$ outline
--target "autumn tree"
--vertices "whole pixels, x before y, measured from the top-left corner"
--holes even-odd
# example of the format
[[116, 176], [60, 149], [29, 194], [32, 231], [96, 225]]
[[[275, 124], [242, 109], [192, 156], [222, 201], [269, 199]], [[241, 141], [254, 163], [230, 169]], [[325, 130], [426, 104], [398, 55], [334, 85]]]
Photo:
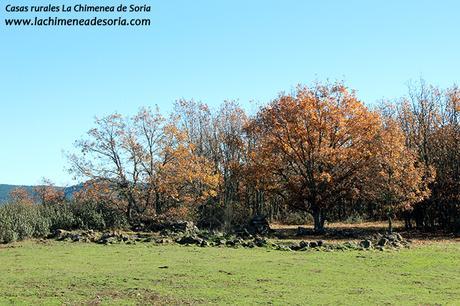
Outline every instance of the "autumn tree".
[[[113, 189], [126, 204], [126, 212], [128, 220], [133, 221], [134, 214], [138, 216], [145, 214], [149, 211], [156, 215], [161, 212], [161, 207], [171, 200], [190, 203], [190, 185], [197, 184], [201, 186], [200, 192], [204, 194], [212, 189], [214, 178], [211, 173], [206, 172], [206, 160], [194, 158], [194, 146], [187, 142], [183, 134], [172, 121], [166, 120], [157, 110], [143, 108], [133, 118], [126, 118], [119, 114], [115, 114], [96, 120], [96, 127], [90, 130], [87, 138], [76, 142], [76, 146], [81, 152], [69, 155], [72, 166], [71, 171], [76, 174], [92, 181], [101, 182]], [[174, 189], [165, 185], [173, 176], [175, 180]], [[184, 174], [181, 176], [174, 175], [178, 173]]]
[[[315, 231], [323, 231], [328, 212], [336, 205], [345, 203], [344, 199], [360, 197], [368, 187], [363, 180], [363, 173], [373, 176], [369, 171], [378, 161], [380, 168], [395, 172], [396, 168], [387, 168], [404, 154], [392, 156], [385, 145], [394, 140], [396, 134], [389, 133], [394, 127], [387, 127], [387, 133], [382, 130], [383, 124], [379, 114], [368, 109], [356, 97], [353, 91], [349, 91], [341, 82], [334, 84], [317, 84], [311, 88], [300, 85], [294, 95], [281, 95], [258, 113], [249, 127], [249, 132], [257, 135], [259, 140], [255, 149], [253, 164], [254, 171], [258, 171], [265, 179], [265, 188], [283, 196], [290, 207], [312, 213]], [[395, 186], [402, 181], [406, 183], [414, 177], [398, 177], [398, 180], [386, 180], [387, 185], [373, 192], [387, 191], [393, 197], [387, 201], [394, 204], [402, 202], [402, 199], [396, 199]], [[398, 171], [404, 169], [411, 161], [404, 165], [399, 165]], [[406, 186], [400, 186], [402, 191]]]
[[241, 196], [243, 180], [241, 170], [245, 153], [245, 147], [244, 128], [247, 122], [247, 116], [244, 110], [234, 101], [226, 101], [215, 111], [211, 110], [207, 104], [191, 100], [181, 100], [176, 103], [174, 113], [178, 120], [178, 126], [185, 134], [189, 142], [194, 144], [196, 154], [210, 161], [212, 165], [212, 170], [219, 178], [216, 194], [208, 205], [204, 202], [201, 210], [204, 223], [221, 223], [226, 228], [231, 227], [234, 221], [238, 220], [241, 211], [245, 209]]
[[50, 205], [58, 203], [62, 203], [65, 199], [65, 196], [63, 188], [59, 188], [55, 186], [53, 182], [49, 179], [43, 178], [39, 186], [34, 187], [34, 192], [37, 196], [41, 204], [46, 205]]
[[368, 166], [372, 156], [372, 147], [379, 130], [380, 122], [378, 114], [370, 111], [341, 83], [334, 84], [316, 84], [311, 88], [300, 85], [294, 95], [282, 94], [259, 112], [249, 128], [250, 132], [258, 135], [259, 139], [254, 155], [258, 171], [272, 177], [272, 184], [277, 192], [286, 192], [287, 201], [291, 207], [311, 213], [314, 218], [314, 227], [316, 231], [323, 231], [328, 210], [353, 188], [357, 176]]
[[368, 201], [376, 203], [378, 208], [386, 213], [389, 225], [388, 229], [391, 234], [393, 229], [392, 224], [392, 220], [398, 212], [411, 210], [414, 205], [426, 199], [430, 194], [429, 184], [431, 183], [434, 177], [434, 173], [433, 169], [419, 162], [417, 156], [416, 152], [405, 146], [405, 137], [397, 122], [390, 117], [382, 114], [382, 123], [381, 128], [374, 142], [371, 160], [368, 167], [361, 172], [362, 176], [357, 180], [360, 183], [361, 197]]
[[35, 202], [31, 194], [26, 188], [22, 187], [16, 187], [9, 192], [9, 197], [12, 203], [16, 203], [20, 204], [31, 205]]
[[417, 152], [417, 159], [427, 167], [434, 168], [436, 178], [430, 185], [431, 193], [430, 197], [416, 205], [413, 213], [418, 227], [432, 228], [437, 224], [445, 228], [450, 227], [460, 220], [459, 188], [460, 184], [458, 165], [460, 159], [458, 146], [460, 137], [459, 111], [460, 107], [460, 91], [456, 85], [444, 90], [428, 84], [423, 79], [418, 82], [409, 84], [409, 94], [396, 102], [397, 112], [396, 117], [404, 133], [407, 147]]

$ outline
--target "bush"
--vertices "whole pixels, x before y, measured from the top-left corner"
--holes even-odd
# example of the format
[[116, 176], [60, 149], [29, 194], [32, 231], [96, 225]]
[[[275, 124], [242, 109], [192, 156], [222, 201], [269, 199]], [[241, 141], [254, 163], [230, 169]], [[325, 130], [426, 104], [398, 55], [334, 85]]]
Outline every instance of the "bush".
[[34, 237], [41, 237], [46, 236], [49, 232], [50, 226], [50, 222], [48, 218], [44, 216], [41, 212], [40, 206], [27, 204], [16, 203], [12, 204], [7, 204], [1, 207], [0, 208], [0, 243], [7, 243]]
[[100, 210], [105, 223], [106, 228], [114, 229], [118, 229], [127, 228], [129, 225], [129, 223], [124, 212], [113, 206], [105, 203], [99, 203], [99, 210]]
[[53, 231], [58, 229], [62, 229], [71, 230], [77, 228], [78, 223], [71, 205], [70, 203], [57, 203], [59, 204], [48, 205], [42, 207], [42, 214], [48, 218], [50, 222], [50, 230]]
[[84, 202], [82, 203], [76, 203], [72, 206], [78, 228], [87, 229], [101, 230], [108, 229], [115, 229], [126, 228], [128, 224], [125, 214], [113, 206], [104, 202], [94, 203], [96, 202]]
[[9, 204], [0, 207], [0, 243], [8, 243], [29, 238], [34, 238], [45, 237], [52, 231], [59, 229], [69, 230], [78, 229], [91, 229], [98, 230], [127, 228], [128, 224], [125, 214], [113, 206], [103, 203], [95, 203], [91, 202], [79, 203], [64, 202], [50, 205], [34, 205], [17, 203]]

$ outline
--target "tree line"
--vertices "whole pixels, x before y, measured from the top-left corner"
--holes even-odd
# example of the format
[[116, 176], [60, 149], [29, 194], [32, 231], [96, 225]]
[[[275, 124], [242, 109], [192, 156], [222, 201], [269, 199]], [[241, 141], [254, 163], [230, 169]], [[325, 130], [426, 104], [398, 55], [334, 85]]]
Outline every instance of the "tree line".
[[[343, 83], [314, 83], [310, 86], [299, 85], [292, 94], [282, 93], [254, 114], [249, 114], [235, 101], [225, 101], [214, 111], [205, 103], [192, 100], [178, 100], [169, 116], [163, 116], [157, 108], [142, 108], [134, 117], [115, 113], [95, 120], [95, 126], [81, 139], [75, 142], [76, 152], [69, 154], [70, 172], [85, 182], [84, 187], [74, 197], [75, 206], [84, 203], [104, 203], [98, 209], [113, 209], [131, 225], [148, 220], [164, 220], [183, 219], [194, 220], [200, 227], [230, 230], [247, 222], [253, 215], [264, 215], [275, 221], [284, 222], [294, 215], [312, 219], [316, 231], [323, 231], [327, 222], [356, 218], [372, 220], [388, 219], [390, 228], [394, 217], [404, 218], [407, 226], [428, 229], [458, 230], [460, 226], [460, 89], [456, 86], [442, 90], [421, 80], [409, 86], [408, 95], [368, 107]], [[39, 192], [43, 204], [69, 202], [50, 187]]]

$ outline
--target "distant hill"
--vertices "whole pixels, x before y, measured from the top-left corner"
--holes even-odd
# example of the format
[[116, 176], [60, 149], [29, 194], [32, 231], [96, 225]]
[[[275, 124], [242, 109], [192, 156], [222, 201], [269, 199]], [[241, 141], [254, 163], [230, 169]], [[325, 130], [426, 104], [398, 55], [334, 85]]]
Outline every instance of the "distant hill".
[[[9, 195], [12, 190], [16, 188], [25, 188], [33, 197], [34, 193], [34, 189], [36, 186], [13, 185], [5, 184], [0, 184], [0, 204], [8, 202], [9, 199]], [[80, 184], [76, 185], [67, 187], [55, 187], [62, 190], [64, 190], [65, 197], [67, 198], [71, 198], [75, 192], [81, 189], [82, 185]]]

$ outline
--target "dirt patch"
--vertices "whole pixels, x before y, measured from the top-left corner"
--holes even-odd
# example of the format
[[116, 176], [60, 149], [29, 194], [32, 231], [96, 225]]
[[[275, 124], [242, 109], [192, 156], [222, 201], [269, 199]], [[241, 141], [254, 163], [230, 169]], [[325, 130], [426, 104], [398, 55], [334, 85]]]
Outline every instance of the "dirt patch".
[[103, 303], [111, 302], [122, 301], [126, 300], [133, 301], [138, 305], [196, 305], [203, 302], [198, 300], [189, 300], [174, 298], [167, 296], [161, 295], [152, 290], [143, 288], [131, 288], [123, 291], [117, 290], [105, 290], [98, 293], [91, 299], [81, 304], [76, 305], [99, 305]]

